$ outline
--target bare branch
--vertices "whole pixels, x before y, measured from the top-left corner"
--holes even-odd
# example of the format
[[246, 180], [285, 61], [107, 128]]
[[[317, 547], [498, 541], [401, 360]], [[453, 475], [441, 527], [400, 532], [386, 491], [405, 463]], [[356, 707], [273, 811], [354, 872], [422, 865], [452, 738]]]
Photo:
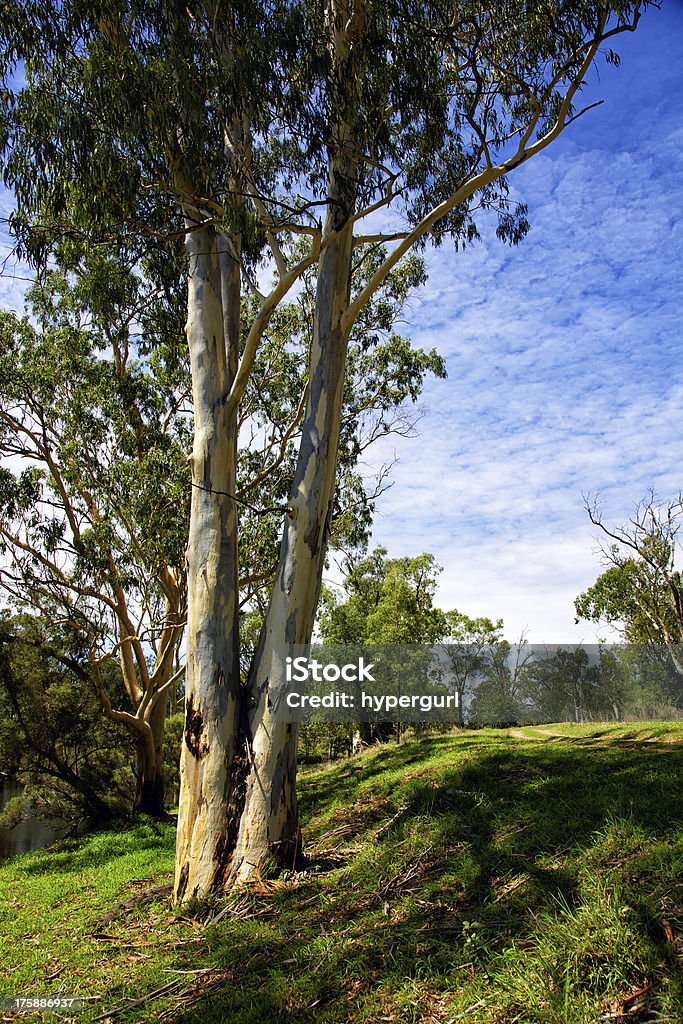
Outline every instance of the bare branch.
[[[516, 153], [498, 165], [487, 166], [470, 178], [448, 199], [434, 207], [394, 249], [348, 308], [344, 320], [346, 330], [350, 331], [352, 325], [360, 312], [389, 273], [416, 242], [426, 235], [436, 223], [477, 191], [499, 179], [544, 149], [554, 141], [569, 123], [569, 114], [574, 97], [586, 77], [601, 44], [606, 39], [625, 31], [634, 31], [640, 16], [637, 10], [633, 22], [625, 25], [619, 25], [605, 34], [606, 14], [601, 15], [596, 35], [569, 57], [558, 71], [550, 84], [550, 90], [561, 82], [581, 53], [585, 53], [580, 65], [566, 89], [554, 124], [543, 136], [529, 147], [528, 142], [539, 119], [539, 111], [536, 112], [520, 141]], [[379, 202], [378, 206], [387, 205], [386, 198]], [[373, 208], [369, 208], [355, 219], [367, 214]]]
[[248, 334], [239, 367], [227, 399], [228, 417], [234, 416], [245, 391], [254, 363], [262, 335], [278, 305], [301, 275], [316, 261], [320, 253], [321, 247], [319, 240], [315, 239], [308, 254], [284, 275], [263, 301], [258, 314], [254, 320]]

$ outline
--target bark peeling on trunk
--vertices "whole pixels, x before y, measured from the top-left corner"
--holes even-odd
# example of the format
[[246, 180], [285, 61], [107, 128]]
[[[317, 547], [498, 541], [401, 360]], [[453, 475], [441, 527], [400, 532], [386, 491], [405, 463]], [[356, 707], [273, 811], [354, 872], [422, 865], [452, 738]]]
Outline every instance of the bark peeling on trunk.
[[[361, 0], [352, 9], [344, 2], [328, 0], [327, 11], [331, 47], [341, 96], [334, 99], [337, 115], [335, 139], [330, 148], [327, 210], [317, 281], [315, 315], [309, 367], [309, 389], [299, 454], [282, 535], [277, 573], [246, 687], [240, 687], [237, 629], [237, 518], [234, 500], [221, 502], [210, 492], [217, 486], [234, 495], [237, 426], [221, 415], [236, 367], [221, 365], [221, 354], [238, 352], [239, 328], [238, 268], [222, 273], [207, 230], [189, 233], [190, 271], [187, 332], [191, 358], [195, 404], [195, 447], [193, 457], [193, 497], [188, 555], [187, 729], [181, 759], [181, 791], [176, 864], [176, 900], [255, 877], [269, 861], [292, 868], [302, 853], [295, 791], [297, 727], [275, 720], [269, 692], [271, 681], [282, 681], [287, 646], [310, 643], [318, 600], [334, 494], [348, 339], [345, 315], [349, 306], [357, 166], [351, 111], [355, 111], [354, 63], [349, 38], [360, 26]], [[225, 349], [219, 342], [222, 310]], [[230, 279], [236, 283], [234, 295], [225, 285]], [[211, 673], [223, 672], [221, 685]]]
[[181, 781], [176, 860], [176, 899], [204, 893], [221, 886], [229, 866], [231, 849], [229, 826], [240, 800], [244, 738], [240, 734], [242, 689], [240, 685], [237, 592], [237, 512], [235, 507], [237, 426], [227, 418], [226, 398], [236, 371], [239, 339], [240, 273], [238, 261], [229, 256], [227, 242], [210, 227], [188, 233], [189, 285], [187, 335], [192, 367], [195, 419], [195, 435], [192, 457], [192, 504], [187, 558], [188, 574], [188, 610], [185, 726], [181, 754]]
[[[341, 319], [348, 305], [353, 237], [348, 203], [331, 202], [325, 231], [336, 236], [324, 250], [319, 271], [314, 334], [311, 351], [309, 400], [303, 425], [303, 437], [281, 543], [278, 571], [247, 686], [240, 688], [236, 635], [229, 632], [237, 608], [225, 606], [225, 595], [230, 593], [225, 575], [210, 588], [207, 584], [207, 559], [224, 555], [226, 572], [236, 569], [236, 528], [234, 502], [225, 503], [226, 523], [219, 523], [223, 544], [212, 534], [218, 550], [202, 548], [198, 540], [208, 490], [194, 486], [188, 565], [189, 604], [186, 714], [181, 766], [181, 788], [176, 871], [176, 899], [181, 900], [257, 875], [269, 861], [292, 868], [299, 860], [301, 849], [296, 792], [296, 727], [275, 721], [269, 694], [270, 679], [283, 679], [286, 645], [309, 643], [319, 595], [334, 488], [348, 338]], [[355, 167], [346, 155], [335, 169], [333, 188], [340, 194], [339, 182], [353, 180]], [[203, 282], [200, 307], [204, 336], [210, 316], [210, 286]], [[202, 480], [215, 479], [214, 466], [194, 458], [193, 473]], [[207, 372], [206, 341], [193, 358], [199, 371]], [[218, 316], [218, 299], [214, 284], [214, 324]], [[204, 406], [214, 411], [218, 404], [205, 398]], [[188, 321], [188, 337], [192, 346], [192, 314]], [[220, 487], [234, 494], [234, 481]], [[222, 426], [232, 440], [229, 423]], [[215, 452], [222, 435], [215, 434]]]
[[319, 264], [313, 339], [311, 348], [308, 403], [302, 428], [302, 439], [285, 522], [275, 583], [249, 676], [251, 753], [245, 803], [230, 872], [230, 881], [247, 881], [270, 862], [292, 868], [302, 855], [295, 786], [297, 727], [275, 720], [269, 694], [270, 682], [284, 679], [284, 659], [290, 646], [310, 643], [318, 601], [333, 501], [348, 340], [342, 321], [349, 302], [353, 227], [350, 217], [355, 193], [356, 164], [342, 145], [330, 171], [330, 200], [325, 228], [326, 236], [336, 235], [324, 249]]

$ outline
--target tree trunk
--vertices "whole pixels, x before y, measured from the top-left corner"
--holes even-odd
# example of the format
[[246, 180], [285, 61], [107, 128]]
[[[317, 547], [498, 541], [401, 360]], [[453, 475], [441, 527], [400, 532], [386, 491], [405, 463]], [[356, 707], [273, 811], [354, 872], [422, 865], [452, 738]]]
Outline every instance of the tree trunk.
[[165, 790], [163, 774], [163, 751], [165, 708], [165, 698], [155, 700], [148, 722], [150, 733], [146, 736], [137, 736], [136, 760], [137, 764], [137, 785], [135, 810], [157, 817], [163, 817], [165, 813]]
[[244, 783], [245, 753], [240, 709], [241, 699], [238, 629], [237, 512], [235, 503], [237, 432], [235, 422], [229, 421], [225, 403], [237, 365], [240, 315], [240, 264], [227, 253], [227, 241], [210, 228], [188, 232], [189, 277], [187, 335], [192, 369], [195, 427], [192, 467], [192, 501], [187, 559], [188, 575], [188, 608], [185, 717], [180, 768], [181, 782], [177, 840], [175, 892], [178, 900], [220, 888], [229, 866]]
[[364, 748], [372, 743], [372, 735], [371, 724], [368, 722], [360, 722], [355, 725], [352, 743], [352, 749], [354, 754], [360, 753]]
[[455, 724], [460, 728], [464, 728], [464, 697], [466, 686], [465, 682], [461, 687], [456, 687], [456, 691], [458, 699], [457, 706], [457, 720]]
[[[181, 765], [181, 794], [178, 829], [175, 894], [178, 901], [257, 875], [269, 860], [290, 867], [298, 860], [300, 845], [295, 783], [297, 730], [294, 725], [275, 721], [269, 691], [271, 682], [283, 681], [286, 648], [310, 642], [318, 600], [333, 500], [348, 338], [344, 315], [349, 305], [357, 167], [352, 134], [343, 114], [355, 109], [355, 82], [351, 73], [350, 10], [335, 0], [328, 0], [328, 14], [341, 98], [334, 97], [339, 116], [329, 161], [328, 204], [318, 271], [315, 317], [309, 369], [309, 394], [298, 459], [283, 530], [277, 574], [246, 687], [240, 688], [238, 631], [237, 520], [235, 503], [212, 492], [215, 487], [235, 494], [236, 425], [225, 421], [224, 404], [234, 367], [224, 365], [225, 349], [217, 341], [222, 327], [236, 362], [239, 338], [239, 273], [237, 265], [221, 279], [206, 230], [188, 233], [190, 264], [188, 329], [195, 407], [195, 445], [193, 455], [193, 494], [188, 551], [188, 639], [186, 716]], [[220, 325], [221, 299], [226, 324]]]
[[249, 677], [251, 754], [242, 814], [230, 872], [231, 881], [245, 880], [257, 873], [269, 862], [292, 868], [301, 853], [295, 782], [297, 734], [296, 726], [275, 721], [269, 694], [270, 682], [284, 679], [284, 659], [292, 646], [310, 643], [319, 596], [333, 500], [348, 339], [342, 320], [349, 301], [353, 226], [349, 219], [354, 202], [356, 165], [343, 148], [330, 168], [330, 198], [324, 234], [339, 233], [324, 249], [319, 263], [314, 328], [310, 358], [309, 397], [302, 430], [302, 439], [281, 542], [278, 571]]

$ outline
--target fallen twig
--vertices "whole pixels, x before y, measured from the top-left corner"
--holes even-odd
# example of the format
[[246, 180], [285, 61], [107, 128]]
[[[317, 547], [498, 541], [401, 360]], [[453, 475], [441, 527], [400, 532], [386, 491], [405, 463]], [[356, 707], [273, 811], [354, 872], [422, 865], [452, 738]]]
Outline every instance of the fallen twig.
[[149, 888], [116, 904], [111, 910], [97, 919], [94, 924], [97, 928], [110, 923], [123, 913], [126, 913], [138, 906], [153, 902], [156, 898], [164, 898], [171, 895], [173, 888], [172, 882], [166, 884]]
[[395, 823], [404, 817], [410, 808], [410, 804], [403, 804], [392, 817], [375, 832], [374, 839], [376, 841], [384, 837], [389, 831]]
[[121, 1014], [132, 1008], [145, 1004], [164, 995], [168, 995], [176, 991], [181, 985], [182, 979], [176, 979], [163, 986], [137, 999], [129, 999], [125, 1003], [94, 1018], [93, 1023], [106, 1020], [112, 1018]]

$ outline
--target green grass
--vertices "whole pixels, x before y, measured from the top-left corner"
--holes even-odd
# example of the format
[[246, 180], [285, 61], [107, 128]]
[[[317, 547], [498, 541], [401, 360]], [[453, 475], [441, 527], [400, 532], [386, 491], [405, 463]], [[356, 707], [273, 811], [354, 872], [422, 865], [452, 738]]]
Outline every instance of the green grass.
[[618, 723], [612, 722], [600, 724], [592, 723], [562, 723], [545, 726], [525, 726], [520, 731], [528, 738], [545, 739], [561, 736], [571, 739], [584, 739], [592, 741], [606, 739], [630, 741], [647, 741], [678, 742], [683, 740], [683, 722], [667, 722], [660, 721], [640, 723]]
[[650, 724], [563, 726], [508, 731], [480, 730], [376, 748], [355, 759], [302, 771], [300, 793], [309, 865], [305, 871], [269, 880], [215, 904], [227, 910], [219, 922], [201, 927], [202, 907], [176, 915], [165, 900], [121, 912], [104, 926], [97, 919], [141, 888], [169, 880], [173, 857], [172, 828], [145, 826], [97, 835], [21, 857], [0, 868], [0, 992], [52, 995], [63, 992], [92, 998], [77, 1018], [82, 1024], [175, 981], [175, 991], [129, 1008], [112, 1020], [255, 1024], [270, 1021], [375, 1024], [384, 1021], [484, 1024], [596, 1024], [600, 1021], [683, 1022], [683, 726]]

